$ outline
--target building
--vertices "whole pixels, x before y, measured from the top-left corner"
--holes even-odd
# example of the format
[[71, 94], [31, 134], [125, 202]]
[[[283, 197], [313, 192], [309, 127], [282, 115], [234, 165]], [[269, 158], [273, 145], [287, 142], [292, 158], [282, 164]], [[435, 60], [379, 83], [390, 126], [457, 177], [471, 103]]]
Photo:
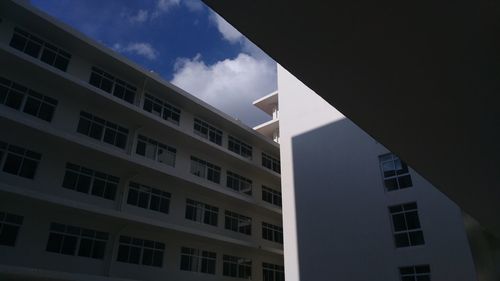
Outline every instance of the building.
[[479, 278], [476, 272], [462, 213], [459, 207], [396, 156], [385, 148], [282, 67], [278, 65], [278, 83], [280, 118], [280, 140], [281, 152], [283, 197], [284, 250], [287, 281], [310, 280], [390, 281], [425, 280], [497, 280]]
[[278, 144], [167, 82], [21, 1], [0, 1], [0, 159], [0, 280], [226, 280], [246, 279], [272, 281], [284, 280], [282, 240], [281, 193], [279, 170], [268, 165], [268, 159], [279, 164], [279, 148]]
[[273, 139], [274, 141], [279, 143], [279, 118], [278, 95], [278, 91], [269, 94], [253, 102], [253, 105], [257, 107], [272, 117], [272, 119], [268, 121], [253, 128], [253, 129], [267, 137]]

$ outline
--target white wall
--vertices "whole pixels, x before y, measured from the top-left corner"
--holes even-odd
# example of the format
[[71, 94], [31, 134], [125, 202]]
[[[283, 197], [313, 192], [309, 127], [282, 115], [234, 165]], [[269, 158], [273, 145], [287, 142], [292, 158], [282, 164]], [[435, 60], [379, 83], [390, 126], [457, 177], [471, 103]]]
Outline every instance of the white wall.
[[[285, 267], [287, 281], [330, 280], [381, 280], [399, 280], [398, 266], [430, 264], [432, 280], [475, 280], [473, 264], [460, 211], [456, 205], [411, 169], [413, 187], [403, 190], [386, 193], [382, 182], [378, 156], [388, 152], [387, 150], [284, 69], [278, 65], [278, 84], [280, 111], [280, 119], [283, 207], [283, 217], [285, 237]], [[394, 245], [388, 206], [416, 201], [426, 245], [396, 249]]]

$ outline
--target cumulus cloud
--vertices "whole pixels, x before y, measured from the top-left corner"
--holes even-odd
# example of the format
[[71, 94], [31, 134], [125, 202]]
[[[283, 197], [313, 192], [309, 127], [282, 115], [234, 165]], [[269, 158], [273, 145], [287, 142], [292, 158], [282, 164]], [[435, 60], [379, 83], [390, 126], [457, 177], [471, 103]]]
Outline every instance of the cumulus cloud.
[[249, 54], [240, 53], [236, 58], [219, 61], [211, 65], [207, 65], [199, 54], [192, 58], [183, 58], [178, 60], [175, 66], [175, 71], [172, 83], [201, 99], [224, 112], [242, 121], [250, 126], [254, 126], [269, 119], [269, 117], [252, 105], [253, 101], [275, 90], [276, 88], [276, 64], [268, 60], [257, 59]]
[[242, 34], [231, 25], [223, 18], [214, 12], [213, 11], [210, 15], [210, 20], [216, 25], [218, 30], [221, 34], [225, 40], [229, 41], [231, 43], [241, 43], [245, 38]]
[[153, 60], [157, 58], [159, 54], [159, 52], [153, 48], [151, 44], [142, 42], [131, 42], [133, 43], [129, 43], [125, 46], [119, 43], [116, 43], [111, 47], [115, 50], [121, 53], [130, 53], [142, 56], [150, 60]]
[[200, 11], [203, 9], [204, 5], [201, 0], [183, 0], [182, 3], [191, 11]]

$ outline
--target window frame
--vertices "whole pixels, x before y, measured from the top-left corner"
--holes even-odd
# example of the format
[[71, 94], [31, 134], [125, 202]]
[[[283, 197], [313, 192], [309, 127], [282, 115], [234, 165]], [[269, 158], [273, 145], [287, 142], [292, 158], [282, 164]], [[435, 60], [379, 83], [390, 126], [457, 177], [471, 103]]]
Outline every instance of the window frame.
[[[69, 162], [66, 162], [65, 173], [61, 187], [78, 192], [93, 196], [99, 197], [103, 199], [114, 201], [116, 199], [116, 195], [120, 182], [120, 178], [112, 175]], [[79, 183], [80, 177], [89, 177], [89, 182], [88, 189], [85, 193], [83, 190], [79, 190]], [[73, 187], [65, 186], [69, 180], [68, 178], [70, 177], [69, 173], [77, 174], [77, 177]], [[96, 181], [103, 181], [103, 186], [102, 195], [99, 195], [97, 191], [93, 190], [96, 188]]]
[[226, 210], [225, 209], [224, 216], [224, 229], [232, 231], [238, 233], [244, 234], [250, 236], [252, 235], [252, 218], [232, 211]]
[[[165, 258], [165, 243], [158, 241], [151, 240], [140, 238], [135, 237], [127, 235], [120, 235], [118, 239], [118, 251], [116, 255], [116, 261], [125, 263], [130, 264], [142, 265], [161, 268], [163, 267]], [[131, 261], [133, 254], [138, 254], [138, 258], [137, 263]], [[145, 263], [145, 254], [151, 258], [150, 264], [149, 261]], [[122, 258], [126, 250], [126, 259]]]
[[[0, 246], [15, 247], [18, 241], [19, 234], [23, 224], [24, 220], [24, 216], [19, 215], [7, 212], [0, 211]], [[6, 231], [14, 231], [10, 234], [14, 234], [13, 241], [4, 241], [2, 240], [10, 237], [4, 237], [5, 233], [4, 232], [9, 228], [11, 229]]]
[[[127, 204], [133, 206], [140, 208], [149, 210], [154, 211], [165, 214], [169, 214], [170, 211], [171, 199], [172, 196], [170, 192], [164, 191], [158, 188], [151, 187], [149, 186], [132, 181], [130, 181], [128, 186], [127, 199]], [[137, 193], [137, 197], [136, 204], [131, 203], [131, 194], [132, 190]], [[140, 206], [141, 197], [147, 196], [147, 201], [146, 206]], [[153, 207], [153, 200], [157, 200], [158, 209]], [[166, 209], [162, 210], [162, 202], [166, 202]], [[158, 197], [155, 199], [152, 197]], [[141, 193], [144, 194], [146, 195], [141, 195]]]
[[[42, 159], [42, 154], [38, 152], [28, 149], [24, 147], [10, 144], [6, 142], [0, 141], [0, 167], [2, 172], [28, 179], [35, 180], [40, 163]], [[10, 170], [14, 167], [6, 167], [8, 161], [14, 161], [13, 165], [17, 166], [15, 167], [16, 171]], [[27, 170], [28, 171], [24, 170], [25, 166], [28, 169], [33, 169], [33, 171]]]
[[[251, 196], [252, 195], [253, 185], [253, 181], [250, 179], [240, 175], [240, 174], [227, 170], [226, 173], [226, 187], [230, 188], [230, 189], [239, 193]], [[244, 185], [248, 186], [245, 190]], [[234, 185], [232, 186], [229, 185]]]
[[[180, 125], [180, 118], [182, 112], [180, 108], [175, 106], [163, 99], [159, 98], [152, 94], [146, 92], [144, 98], [143, 106], [143, 110], [161, 118], [172, 123], [176, 125]], [[149, 107], [148, 103], [151, 103], [151, 112], [145, 107]], [[155, 107], [160, 110], [154, 110]], [[156, 111], [159, 114], [155, 114]]]
[[[416, 202], [409, 202], [407, 203], [392, 205], [388, 207], [393, 237], [395, 244], [396, 249], [413, 247], [422, 246], [426, 244], [422, 224], [421, 224], [418, 210], [418, 206]], [[408, 219], [407, 214], [414, 213], [418, 227], [410, 228], [408, 226]], [[403, 216], [404, 222], [404, 229], [400, 230], [396, 230], [396, 226], [397, 222], [395, 219], [396, 216]], [[400, 235], [406, 235], [407, 245], [398, 245], [398, 241], [397, 237], [403, 237]], [[421, 239], [421, 243], [416, 243], [412, 242], [412, 234], [422, 236], [418, 238], [414, 235], [414, 239]], [[399, 207], [401, 209], [398, 211]]]
[[247, 159], [252, 160], [253, 156], [253, 147], [250, 145], [231, 135], [229, 135], [228, 138], [228, 150], [229, 150]]
[[[217, 253], [210, 251], [201, 249], [182, 246], [181, 248], [180, 269], [181, 271], [198, 272], [207, 274], [216, 275], [217, 269]], [[184, 267], [186, 257], [189, 261], [189, 268]], [[214, 267], [209, 271], [209, 265]]]
[[191, 155], [190, 160], [190, 173], [198, 177], [203, 178], [216, 184], [220, 184], [221, 180], [221, 171], [222, 171], [221, 167], [199, 158]]
[[[193, 133], [217, 145], [222, 146], [223, 132], [222, 130], [199, 118], [195, 117], [194, 119], [193, 126]], [[202, 131], [206, 130], [206, 132], [205, 133]]]
[[[279, 174], [281, 174], [281, 166], [280, 161], [279, 159], [264, 152], [261, 153], [262, 166], [266, 168]], [[269, 161], [269, 166], [268, 164]]]
[[[281, 192], [271, 188], [264, 185], [262, 185], [262, 189], [261, 192], [262, 197], [261, 197], [263, 201], [274, 205], [280, 207], [282, 207], [282, 194]], [[266, 200], [265, 197], [269, 197], [271, 198], [270, 200]], [[270, 194], [266, 196], [265, 196], [264, 193]], [[279, 199], [279, 200], [277, 199], [278, 197]]]
[[266, 222], [262, 221], [262, 239], [280, 244], [283, 244], [284, 237], [283, 236], [283, 227]]
[[252, 261], [250, 258], [246, 258], [223, 254], [223, 271], [222, 275], [225, 276], [238, 278], [243, 279], [252, 280]]
[[[130, 132], [129, 129], [116, 123], [108, 121], [107, 120], [92, 114], [85, 111], [80, 111], [79, 120], [76, 131], [81, 134], [105, 144], [113, 146], [126, 151], [129, 140], [129, 136]], [[93, 136], [94, 129], [99, 126], [102, 127], [99, 129], [100, 133], [98, 138]], [[108, 133], [108, 136], [114, 135], [113, 144], [106, 140]], [[83, 123], [84, 122], [90, 123], [86, 127], [87, 132], [83, 132], [80, 130], [85, 130], [85, 126]], [[123, 141], [123, 147], [120, 145]], [[121, 136], [122, 139], [117, 138]]]
[[[176, 161], [176, 157], [177, 149], [173, 147], [140, 134], [137, 135], [135, 154], [142, 156], [146, 158], [154, 161], [171, 167], [175, 167]], [[154, 156], [152, 158], [148, 156], [148, 145], [153, 148], [153, 152]], [[170, 161], [163, 161], [161, 158], [160, 148], [169, 160]], [[139, 153], [140, 145], [144, 147], [144, 154]], [[141, 141], [144, 144], [140, 144]]]
[[[421, 280], [417, 277], [428, 277], [429, 281], [431, 280], [431, 269], [429, 265], [430, 264], [422, 264], [420, 265], [402, 266], [398, 268], [400, 280], [402, 281], [417, 280]], [[406, 277], [411, 277], [409, 278], [404, 278]], [[402, 271], [406, 271], [405, 273]]]
[[[404, 189], [413, 187], [413, 183], [412, 176], [410, 169], [407, 164], [403, 161], [396, 155], [392, 153], [387, 153], [379, 156], [379, 165], [382, 179], [382, 183], [386, 192], [390, 192]], [[388, 165], [393, 167], [393, 170], [384, 170]], [[407, 185], [403, 185], [404, 182], [403, 179], [407, 180]], [[386, 175], [386, 173], [395, 173], [392, 175]], [[404, 172], [398, 172], [402, 170]]]
[[187, 198], [186, 200], [185, 219], [187, 219], [195, 222], [204, 224], [216, 227], [218, 227], [219, 208], [202, 202]]
[[[134, 105], [136, 101], [137, 97], [138, 88], [134, 85], [104, 70], [100, 67], [93, 65], [91, 66], [90, 75], [88, 81], [89, 84], [109, 94], [130, 104]], [[110, 85], [109, 92], [103, 85], [103, 81], [107, 81]], [[131, 99], [130, 97], [126, 95], [131, 95]]]

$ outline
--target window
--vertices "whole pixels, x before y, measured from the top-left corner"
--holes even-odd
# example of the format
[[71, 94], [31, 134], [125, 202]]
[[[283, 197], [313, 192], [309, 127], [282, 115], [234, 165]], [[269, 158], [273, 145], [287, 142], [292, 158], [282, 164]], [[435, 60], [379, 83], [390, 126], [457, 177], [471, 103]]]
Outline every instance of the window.
[[265, 153], [262, 153], [262, 166], [263, 166], [277, 173], [280, 173], [280, 161], [277, 159]]
[[229, 136], [228, 145], [229, 150], [234, 152], [246, 158], [251, 159], [252, 159], [252, 146], [249, 145], [231, 136]]
[[430, 269], [429, 265], [418, 265], [420, 266], [416, 266], [400, 267], [399, 269], [401, 281], [430, 281], [431, 279], [430, 273]]
[[185, 218], [190, 220], [195, 221], [214, 226], [217, 226], [218, 222], [218, 208], [204, 203], [189, 199], [186, 199], [186, 209]]
[[66, 71], [71, 58], [71, 54], [23, 30], [15, 26], [13, 35], [10, 42], [10, 46], [35, 58], [39, 59], [43, 62], [48, 64], [63, 71]]
[[109, 233], [94, 230], [56, 223], [51, 223], [49, 236], [46, 249], [48, 252], [52, 252], [67, 255], [86, 257], [97, 259], [103, 259], [105, 254], [106, 244], [109, 237]]
[[125, 149], [127, 141], [129, 131], [125, 128], [118, 125], [114, 123], [110, 122], [86, 112], [82, 111], [81, 110], [79, 123], [77, 128], [77, 132], [85, 135], [100, 141], [113, 145], [122, 149]]
[[223, 255], [223, 275], [226, 276], [235, 277], [245, 279], [252, 279], [252, 262], [250, 259], [233, 256], [227, 255]]
[[140, 134], [137, 141], [136, 154], [141, 155], [145, 157], [164, 164], [175, 167], [176, 149], [167, 145], [146, 137]]
[[393, 225], [394, 236], [395, 240], [396, 247], [406, 247], [410, 246], [421, 245], [425, 243], [423, 233], [418, 216], [417, 203], [414, 202], [405, 204], [392, 206], [389, 209]]
[[94, 66], [92, 66], [91, 73], [89, 81], [90, 84], [123, 100], [129, 103], [133, 104], [135, 100], [135, 96], [137, 89], [136, 87], [122, 80], [116, 78], [112, 75]]
[[262, 200], [277, 206], [281, 207], [282, 205], [282, 199], [281, 192], [277, 191], [276, 191], [265, 186], [262, 186]]
[[239, 175], [230, 171], [227, 171], [227, 179], [226, 183], [227, 187], [228, 187], [238, 192], [247, 194], [248, 195], [252, 195], [252, 180], [249, 179]]
[[191, 173], [199, 177], [204, 178], [215, 183], [219, 184], [220, 182], [220, 177], [221, 169], [220, 167], [195, 157], [191, 156]]
[[242, 233], [247, 235], [251, 235], [252, 222], [252, 218], [237, 213], [226, 210], [225, 213], [225, 229], [227, 229], [236, 232]]
[[180, 269], [184, 271], [188, 271], [199, 272], [210, 274], [215, 274], [216, 268], [216, 253], [208, 251], [193, 248], [183, 247], [181, 249], [181, 262]]
[[114, 200], [115, 198], [117, 187], [120, 180], [118, 177], [113, 176], [71, 163], [66, 163], [66, 170], [62, 186], [68, 189], [87, 194], [104, 198], [105, 199]]
[[37, 168], [39, 163], [41, 159], [41, 154], [18, 146], [8, 144], [4, 142], [0, 141], [0, 165], [4, 164], [3, 165], [3, 171], [7, 173], [30, 179], [34, 179]]
[[391, 191], [411, 187], [412, 185], [411, 175], [409, 173], [407, 164], [400, 160], [395, 154], [389, 153], [379, 157], [381, 169], [382, 169], [384, 184], [387, 191]]
[[120, 236], [119, 241], [119, 247], [118, 252], [117, 261], [134, 264], [140, 264], [150, 266], [158, 267], [162, 267], [163, 263], [163, 258], [165, 249], [165, 245], [164, 243], [136, 238], [127, 236]]
[[284, 266], [268, 263], [262, 263], [263, 271], [263, 281], [283, 281], [285, 280], [284, 275]]
[[50, 97], [43, 95], [17, 83], [11, 81], [0, 76], [0, 104], [7, 106], [31, 115], [48, 122], [51, 122], [55, 110], [58, 103], [58, 101]]
[[0, 212], [0, 245], [6, 246], [10, 246], [14, 247], [15, 246], [20, 227], [22, 226], [24, 217], [9, 213], [4, 212]]
[[166, 120], [178, 125], [180, 121], [180, 117], [181, 111], [176, 107], [163, 100], [148, 94], [145, 94], [144, 104], [143, 109]]
[[171, 194], [156, 188], [154, 188], [134, 182], [130, 182], [127, 200], [127, 203], [141, 208], [148, 209], [160, 212], [167, 214], [169, 213], [169, 209]]
[[271, 224], [264, 222], [262, 222], [262, 238], [271, 241], [278, 243], [283, 244], [283, 229], [282, 227]]
[[211, 125], [199, 119], [195, 118], [194, 121], [194, 132], [198, 135], [216, 144], [221, 146], [222, 144], [222, 131]]

